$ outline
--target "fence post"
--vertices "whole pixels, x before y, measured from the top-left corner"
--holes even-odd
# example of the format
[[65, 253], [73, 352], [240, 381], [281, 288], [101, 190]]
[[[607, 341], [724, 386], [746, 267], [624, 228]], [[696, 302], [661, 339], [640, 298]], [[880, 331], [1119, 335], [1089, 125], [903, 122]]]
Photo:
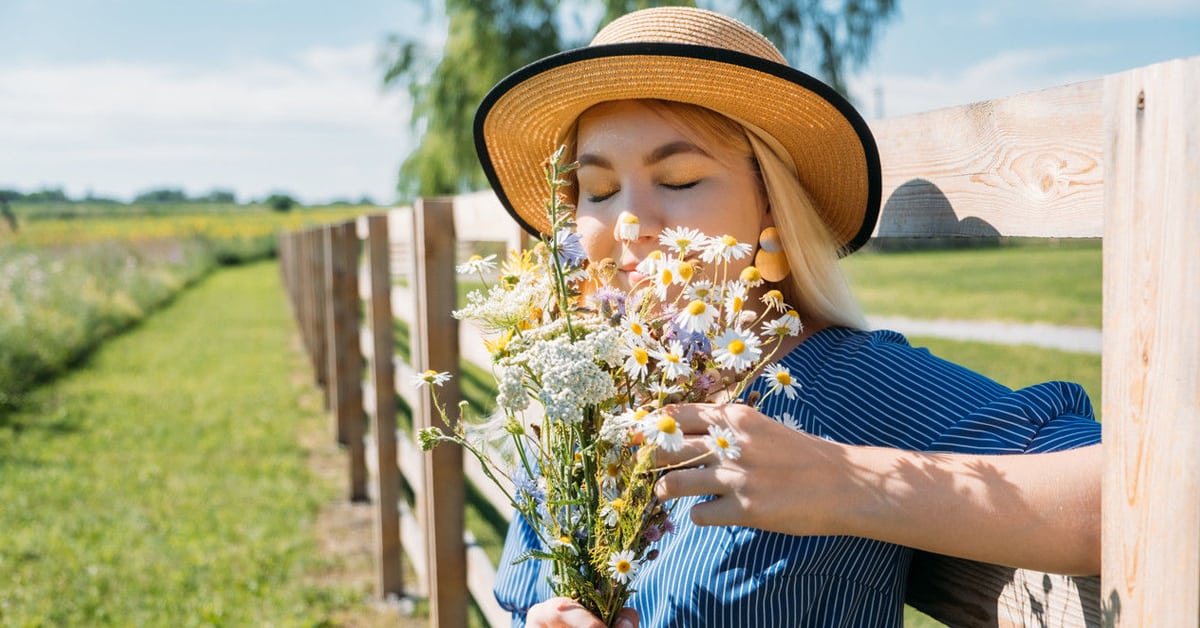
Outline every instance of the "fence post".
[[326, 290], [325, 286], [327, 265], [329, 261], [326, 252], [324, 233], [327, 227], [312, 227], [309, 231], [312, 253], [312, 264], [308, 280], [313, 284], [312, 293], [312, 301], [313, 358], [316, 381], [322, 390], [324, 409], [331, 409], [327, 353]]
[[326, 283], [326, 305], [328, 372], [330, 403], [337, 441], [347, 446], [349, 455], [350, 500], [355, 501], [367, 501], [365, 456], [363, 436], [362, 362], [359, 339], [359, 315], [357, 275], [359, 249], [354, 224], [350, 222], [330, 226], [325, 229]]
[[369, 262], [371, 290], [370, 316], [373, 344], [371, 369], [375, 403], [372, 427], [377, 455], [375, 528], [378, 566], [377, 593], [380, 598], [403, 593], [398, 501], [399, 497], [399, 482], [396, 453], [396, 400], [393, 358], [393, 319], [391, 305], [391, 284], [389, 268], [389, 246], [387, 215], [368, 216], [367, 258]]
[[[458, 360], [459, 354], [458, 323], [450, 314], [456, 306], [455, 250], [456, 244], [452, 199], [419, 199], [414, 205], [414, 243], [417, 248], [415, 275], [420, 278], [415, 285], [419, 324], [421, 354], [416, 366], [418, 372], [428, 369], [449, 372], [452, 378], [437, 391], [451, 422], [457, 420], [460, 395]], [[431, 621], [434, 626], [458, 627], [467, 625], [468, 597], [464, 535], [465, 480], [463, 473], [462, 449], [458, 447], [436, 447], [425, 458], [425, 526], [427, 541], [427, 559], [431, 609]], [[415, 422], [417, 429], [430, 426], [448, 430], [453, 428], [442, 419], [430, 403], [420, 403]]]
[[1103, 365], [1103, 438], [1106, 464], [1103, 495], [1103, 605], [1106, 625], [1141, 626], [1173, 624], [1194, 626], [1200, 613], [1200, 436], [1200, 325], [1195, 324], [1200, 301], [1200, 183], [1195, 164], [1200, 163], [1200, 120], [1193, 109], [1200, 100], [1200, 57], [1163, 63], [1109, 76], [1105, 86], [1106, 136], [1105, 189]]

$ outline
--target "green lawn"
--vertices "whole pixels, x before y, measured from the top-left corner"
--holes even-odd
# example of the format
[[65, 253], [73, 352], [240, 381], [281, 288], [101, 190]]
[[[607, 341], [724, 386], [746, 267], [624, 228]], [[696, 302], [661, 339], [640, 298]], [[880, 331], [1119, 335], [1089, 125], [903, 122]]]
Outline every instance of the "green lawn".
[[312, 571], [320, 568], [311, 527], [320, 504], [331, 496], [332, 488], [314, 480], [297, 435], [324, 418], [300, 407], [294, 375], [299, 361], [288, 345], [293, 329], [273, 264], [258, 264], [217, 273], [130, 332], [107, 343], [78, 369], [33, 393], [21, 409], [0, 416], [0, 573], [0, 625], [158, 625], [320, 625], [336, 610], [351, 603], [358, 594], [310, 585]]
[[893, 315], [917, 318], [983, 319], [1023, 322], [1043, 322], [1099, 328], [1101, 324], [1101, 244], [1095, 240], [1046, 242], [991, 248], [881, 253], [865, 252], [850, 256], [843, 261], [855, 292], [869, 315]]

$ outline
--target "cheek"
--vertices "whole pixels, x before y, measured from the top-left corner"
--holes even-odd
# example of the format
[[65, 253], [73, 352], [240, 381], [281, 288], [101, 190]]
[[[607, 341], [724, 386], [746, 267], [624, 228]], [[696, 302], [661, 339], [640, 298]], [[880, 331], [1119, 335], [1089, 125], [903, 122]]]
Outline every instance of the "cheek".
[[576, 230], [580, 237], [585, 251], [589, 259], [598, 260], [612, 256], [613, 234], [613, 226], [594, 216], [584, 215], [577, 215], [576, 221], [577, 225]]

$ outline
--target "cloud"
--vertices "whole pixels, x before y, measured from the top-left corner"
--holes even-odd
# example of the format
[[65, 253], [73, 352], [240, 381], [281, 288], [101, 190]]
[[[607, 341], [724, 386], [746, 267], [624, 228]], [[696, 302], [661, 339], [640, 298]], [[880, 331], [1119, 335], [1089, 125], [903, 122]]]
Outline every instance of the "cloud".
[[[246, 61], [237, 65], [197, 68], [154, 63], [104, 62], [32, 65], [0, 64], [0, 139], [8, 147], [0, 157], [0, 184], [31, 188], [56, 182], [75, 189], [85, 186], [124, 196], [168, 181], [149, 179], [163, 176], [192, 188], [236, 185], [241, 193], [257, 195], [271, 189], [290, 189], [319, 200], [340, 196], [355, 197], [368, 193], [389, 201], [401, 150], [408, 143], [406, 98], [400, 93], [382, 94], [374, 44], [341, 48], [310, 48], [287, 62]], [[254, 182], [247, 167], [278, 177]], [[313, 166], [335, 158], [339, 161], [315, 172]]]
[[1007, 51], [988, 57], [957, 72], [934, 71], [923, 74], [892, 73], [877, 75], [859, 74], [849, 81], [850, 90], [864, 115], [875, 118], [879, 109], [878, 96], [882, 91], [884, 116], [890, 117], [971, 103], [1096, 78], [1095, 74], [1086, 74], [1076, 69], [1056, 69], [1056, 61], [1079, 56], [1086, 52], [1080, 49], [1053, 48]]

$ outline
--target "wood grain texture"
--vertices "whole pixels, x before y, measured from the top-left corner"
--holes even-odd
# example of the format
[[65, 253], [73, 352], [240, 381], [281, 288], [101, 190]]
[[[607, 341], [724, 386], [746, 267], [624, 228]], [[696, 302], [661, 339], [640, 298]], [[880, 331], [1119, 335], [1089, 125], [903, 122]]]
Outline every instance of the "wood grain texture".
[[1200, 304], [1200, 123], [1196, 109], [1200, 99], [1200, 56], [1146, 67], [1109, 77], [1105, 90], [1107, 160], [1105, 177], [1107, 209], [1104, 248], [1104, 320], [1103, 405], [1106, 466], [1103, 499], [1103, 586], [1107, 619], [1119, 626], [1195, 625], [1200, 614], [1200, 429], [1200, 326], [1196, 322]]
[[883, 173], [883, 205], [875, 237], [986, 237], [990, 236], [1099, 237], [1102, 231], [1102, 136], [1103, 116], [1100, 108], [1103, 80], [1099, 79], [995, 100], [869, 123], [878, 143]]
[[375, 526], [377, 569], [377, 594], [380, 598], [403, 594], [398, 503], [399, 499], [399, 483], [398, 470], [392, 461], [396, 460], [396, 402], [392, 384], [394, 380], [393, 368], [392, 313], [390, 301], [390, 274], [388, 266], [388, 232], [386, 216], [370, 216], [368, 220], [368, 233], [366, 251], [370, 280], [370, 300], [368, 306], [372, 344], [370, 363], [372, 385], [374, 390], [371, 429], [375, 446], [374, 457], [379, 462], [375, 475]]
[[[448, 421], [457, 420], [457, 405], [460, 399], [458, 357], [458, 322], [450, 314], [456, 306], [455, 246], [456, 237], [452, 203], [447, 199], [421, 199], [414, 205], [416, 258], [415, 276], [421, 277], [415, 293], [420, 333], [423, 339], [415, 368], [419, 372], [430, 370], [449, 373], [452, 378], [438, 389], [437, 395], [449, 415]], [[463, 470], [463, 453], [461, 447], [437, 447], [425, 455], [425, 479], [424, 496], [431, 611], [430, 618], [433, 626], [466, 626], [469, 600], [466, 586], [466, 550], [463, 537], [465, 494]], [[429, 404], [425, 404], [416, 422], [419, 427], [436, 427], [448, 431], [454, 428]], [[428, 395], [430, 391], [423, 389], [420, 396]]]

